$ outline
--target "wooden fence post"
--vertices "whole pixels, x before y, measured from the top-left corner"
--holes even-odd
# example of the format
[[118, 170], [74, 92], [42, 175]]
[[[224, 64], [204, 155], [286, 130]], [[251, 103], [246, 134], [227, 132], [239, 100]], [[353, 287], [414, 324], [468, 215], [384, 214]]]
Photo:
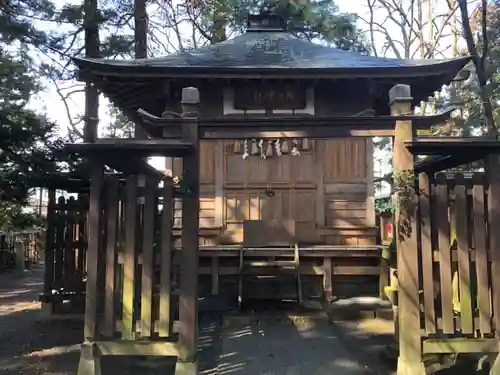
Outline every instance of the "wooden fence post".
[[[47, 226], [45, 236], [44, 263], [44, 268], [45, 270], [43, 292], [46, 299], [51, 294], [54, 277], [55, 243], [55, 224], [56, 226], [55, 217], [56, 193], [55, 189], [50, 188], [48, 192], [47, 221]], [[42, 311], [46, 314], [51, 314], [53, 311], [53, 302], [42, 302]]]
[[197, 361], [196, 354], [197, 350], [198, 324], [197, 320], [198, 310], [198, 255], [199, 241], [198, 237], [199, 225], [199, 159], [198, 148], [199, 144], [198, 123], [192, 120], [198, 118], [199, 90], [193, 87], [187, 87], [182, 90], [182, 102], [183, 116], [186, 120], [182, 128], [182, 134], [183, 140], [194, 144], [194, 149], [183, 158], [183, 172], [182, 177], [185, 188], [182, 206], [182, 240], [180, 282], [179, 317], [179, 345], [181, 356], [177, 363], [176, 370], [176, 375], [197, 375]]
[[[397, 240], [397, 262], [399, 289], [398, 293], [399, 311], [399, 325], [412, 328], [399, 330], [399, 342], [398, 375], [425, 375], [425, 368], [422, 358], [420, 327], [418, 272], [419, 263], [418, 258], [416, 222], [416, 209], [417, 199], [416, 194], [413, 198], [413, 207], [400, 207], [401, 199], [398, 199], [398, 208], [395, 218], [395, 233]], [[394, 179], [396, 183], [398, 175], [413, 177], [414, 167], [414, 157], [404, 145], [404, 141], [412, 141], [414, 133], [411, 120], [396, 121], [393, 155]], [[392, 115], [412, 115], [412, 100], [410, 86], [400, 84], [393, 87], [389, 92], [389, 98]], [[414, 178], [410, 181], [404, 183], [414, 184]], [[405, 225], [404, 234], [402, 230], [402, 225]], [[397, 185], [395, 194], [399, 194]], [[402, 222], [403, 217], [407, 223]]]
[[16, 262], [15, 269], [18, 276], [22, 276], [24, 275], [25, 267], [25, 246], [24, 242], [16, 241], [15, 236], [13, 236], [14, 240], [14, 245], [16, 258]]

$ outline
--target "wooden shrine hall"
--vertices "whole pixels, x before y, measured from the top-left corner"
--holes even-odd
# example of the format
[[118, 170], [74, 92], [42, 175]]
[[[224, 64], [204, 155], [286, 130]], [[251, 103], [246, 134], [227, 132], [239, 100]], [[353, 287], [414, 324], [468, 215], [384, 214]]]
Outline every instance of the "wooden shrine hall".
[[[101, 355], [148, 355], [177, 357], [176, 375], [197, 373], [198, 299], [211, 294], [240, 303], [251, 298], [279, 298], [299, 300], [378, 293], [380, 247], [376, 243], [373, 180], [373, 136], [395, 136], [395, 163], [405, 142], [414, 136], [403, 129], [424, 130], [449, 120], [451, 111], [431, 116], [413, 116], [412, 108], [452, 81], [468, 62], [468, 57], [446, 60], [397, 60], [361, 55], [297, 39], [283, 29], [281, 20], [272, 14], [250, 16], [245, 34], [220, 43], [160, 58], [128, 60], [74, 59], [80, 79], [90, 83], [113, 102], [141, 131], [134, 139], [86, 139], [85, 143], [67, 144], [67, 150], [88, 159], [91, 164], [86, 243], [85, 335], [78, 375], [99, 375]], [[153, 156], [166, 157], [165, 171], [152, 170], [146, 159]], [[89, 103], [85, 119], [95, 124], [97, 107]]]

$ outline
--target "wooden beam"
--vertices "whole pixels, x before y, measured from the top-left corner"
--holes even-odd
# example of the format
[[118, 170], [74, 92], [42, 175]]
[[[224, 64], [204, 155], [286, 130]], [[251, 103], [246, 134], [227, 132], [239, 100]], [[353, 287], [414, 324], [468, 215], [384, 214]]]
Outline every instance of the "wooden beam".
[[[290, 116], [234, 117], [228, 116], [217, 118], [210, 118], [192, 121], [199, 126], [199, 139], [230, 139], [253, 138], [320, 138], [357, 137], [394, 136], [394, 129], [396, 121], [412, 121], [416, 129], [428, 129], [432, 126], [441, 123], [449, 118], [451, 110], [434, 116], [410, 116], [406, 115], [396, 116], [330, 116], [326, 117], [312, 116]], [[139, 115], [142, 119], [143, 127], [156, 137], [171, 138], [179, 138], [182, 119], [157, 117], [139, 109]]]
[[69, 152], [77, 153], [86, 156], [96, 153], [102, 153], [103, 155], [121, 153], [129, 153], [139, 157], [160, 156], [181, 156], [192, 149], [193, 145], [188, 142], [183, 141], [179, 139], [150, 139], [146, 140], [134, 139], [118, 139], [113, 138], [109, 139], [100, 139], [95, 142], [73, 143], [65, 145], [65, 149]]
[[[325, 276], [324, 283], [325, 293], [328, 291], [331, 298], [332, 284], [331, 276], [378, 276], [380, 272], [379, 266], [332, 266], [331, 257], [325, 257], [323, 266], [302, 265], [298, 268], [301, 275], [314, 276]], [[212, 266], [199, 267], [199, 275], [212, 275], [215, 273], [220, 276], [237, 275], [240, 273], [239, 266], [220, 266], [216, 267]], [[261, 275], [263, 272], [263, 268], [249, 268], [244, 271], [243, 274], [248, 275]], [[275, 268], [268, 271], [274, 274], [276, 272]], [[331, 274], [329, 278], [328, 277], [329, 271]], [[212, 259], [218, 259], [216, 256]]]
[[202, 129], [200, 133], [200, 139], [248, 139], [255, 138], [261, 139], [294, 138], [327, 139], [337, 138], [360, 137], [390, 137], [394, 136], [393, 130], [369, 130], [341, 127], [337, 128], [317, 129], [289, 130], [284, 125], [283, 129], [275, 130], [260, 130], [246, 129], [242, 127], [242, 129], [227, 129], [220, 127], [206, 130]]
[[162, 356], [177, 357], [180, 353], [177, 347], [177, 344], [173, 342], [157, 342], [147, 341], [143, 342], [125, 341], [103, 341], [101, 342], [95, 342], [102, 356]]
[[443, 338], [441, 339], [424, 339], [422, 345], [422, 350], [424, 354], [444, 354], [451, 353], [449, 354], [460, 353], [493, 353], [498, 351], [496, 339], [466, 338]]
[[[464, 163], [482, 158], [489, 154], [496, 154], [500, 153], [500, 142], [497, 140], [488, 139], [484, 137], [419, 137], [413, 140], [408, 140], [404, 142], [409, 151], [415, 155], [449, 155], [460, 160], [464, 157]], [[465, 159], [465, 151], [469, 156], [469, 160]]]

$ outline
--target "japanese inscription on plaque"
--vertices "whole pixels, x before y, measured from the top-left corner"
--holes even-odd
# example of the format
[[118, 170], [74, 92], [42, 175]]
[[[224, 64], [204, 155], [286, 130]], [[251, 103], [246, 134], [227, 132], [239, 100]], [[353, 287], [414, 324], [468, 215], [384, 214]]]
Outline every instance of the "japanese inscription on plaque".
[[236, 87], [234, 94], [234, 108], [242, 110], [270, 109], [293, 110], [303, 109], [306, 108], [306, 91], [304, 88], [296, 86], [282, 86], [250, 85], [252, 86]]

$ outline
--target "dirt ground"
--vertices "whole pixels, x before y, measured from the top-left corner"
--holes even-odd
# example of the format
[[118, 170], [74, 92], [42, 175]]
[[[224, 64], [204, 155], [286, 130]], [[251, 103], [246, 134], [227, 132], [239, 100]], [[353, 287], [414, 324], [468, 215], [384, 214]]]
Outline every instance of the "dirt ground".
[[[242, 314], [235, 313], [222, 316], [216, 313], [204, 313], [200, 320], [199, 347], [200, 363], [200, 375], [324, 375], [328, 374], [347, 375], [394, 375], [394, 362], [380, 355], [383, 347], [391, 341], [392, 326], [390, 322], [371, 319], [332, 322], [325, 313], [302, 313], [253, 311]], [[18, 278], [13, 274], [0, 274], [0, 375], [76, 375], [79, 357], [79, 346], [83, 337], [83, 322], [76, 320], [50, 320], [42, 315], [37, 297], [42, 288], [43, 270], [42, 266], [35, 266], [23, 276]], [[103, 375], [121, 374], [126, 375], [173, 375], [173, 364], [169, 359], [106, 357], [102, 359]]]
[[[214, 314], [207, 314], [200, 319], [200, 374], [241, 374], [320, 375], [325, 374], [354, 375], [377, 374], [362, 363], [340, 343], [336, 329], [322, 324], [318, 327], [308, 326], [310, 318], [298, 318], [282, 313], [275, 315], [255, 313], [251, 316], [238, 314], [223, 318]], [[37, 297], [42, 287], [43, 267], [35, 266], [22, 277], [4, 273], [0, 275], [0, 375], [75, 375], [79, 357], [79, 345], [83, 337], [82, 320], [50, 320], [42, 315]], [[103, 358], [103, 374], [168, 374], [171, 364], [159, 359], [123, 358]]]

